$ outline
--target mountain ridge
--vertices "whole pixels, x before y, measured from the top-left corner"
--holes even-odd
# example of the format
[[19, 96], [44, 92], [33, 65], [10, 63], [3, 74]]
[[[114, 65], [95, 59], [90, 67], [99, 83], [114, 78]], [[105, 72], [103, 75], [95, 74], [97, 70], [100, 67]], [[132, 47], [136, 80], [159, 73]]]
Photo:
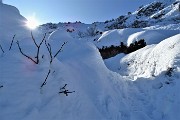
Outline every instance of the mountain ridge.
[[104, 31], [107, 30], [117, 29], [130, 28], [141, 28], [148, 27], [156, 25], [160, 25], [167, 24], [168, 21], [168, 24], [179, 24], [180, 22], [179, 12], [180, 0], [166, 0], [168, 1], [161, 0], [157, 0], [159, 1], [155, 1], [143, 6], [141, 6], [135, 11], [131, 13], [132, 12], [128, 12], [127, 15], [122, 15], [115, 19], [109, 20], [107, 20], [103, 22], [95, 22], [91, 24], [89, 24], [81, 23], [80, 21], [63, 23], [60, 22], [56, 24], [57, 23], [51, 23], [43, 24], [42, 26], [48, 27], [51, 29], [55, 29], [59, 27], [73, 26], [75, 24], [88, 26], [87, 27], [95, 26], [99, 29]]

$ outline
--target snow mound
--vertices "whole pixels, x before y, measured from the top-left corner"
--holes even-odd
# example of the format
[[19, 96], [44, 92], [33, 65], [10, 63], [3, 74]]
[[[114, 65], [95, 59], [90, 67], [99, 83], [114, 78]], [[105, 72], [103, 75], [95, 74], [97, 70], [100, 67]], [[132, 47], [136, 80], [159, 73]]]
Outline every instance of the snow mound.
[[175, 31], [176, 30], [146, 30], [138, 32], [137, 32], [129, 36], [127, 42], [127, 46], [131, 45], [130, 44], [135, 42], [136, 41], [141, 40], [139, 39], [144, 39], [147, 45], [153, 44], [157, 44], [163, 40], [174, 35], [178, 34], [179, 32], [179, 30]]
[[10, 44], [6, 42], [10, 42], [12, 39], [15, 34], [16, 36], [16, 38], [14, 38], [20, 40], [25, 37], [23, 36], [28, 36], [30, 32], [31, 31], [27, 29], [25, 25], [27, 20], [22, 16], [21, 16], [19, 11], [16, 7], [8, 5], [1, 3], [0, 4], [0, 17], [1, 15], [0, 24], [0, 32], [1, 30], [0, 36], [1, 40], [0, 38], [0, 44], [3, 46], [7, 46], [5, 45]]
[[128, 29], [110, 30], [103, 33], [103, 34], [98, 40], [96, 46], [97, 44], [98, 48], [102, 48], [102, 46], [110, 46], [112, 45], [119, 46], [122, 41], [123, 43], [127, 44], [127, 40], [129, 36], [130, 35], [136, 32], [142, 31], [142, 29], [136, 28], [126, 28]]
[[121, 59], [120, 63], [122, 68], [125, 69], [126, 72], [122, 73], [125, 75], [128, 75], [135, 78], [135, 79], [138, 77], [144, 77], [148, 78], [152, 76], [156, 76], [160, 74], [164, 71], [167, 71], [169, 68], [178, 69], [177, 67], [179, 67], [177, 63], [175, 63], [179, 60], [180, 52], [180, 48], [179, 50], [180, 44], [180, 34], [173, 36], [164, 40], [158, 44], [156, 45], [154, 45], [148, 46], [132, 53], [128, 55]]
[[[37, 65], [25, 57], [20, 53], [14, 54], [14, 51], [6, 53], [5, 55], [0, 57], [0, 67], [1, 65], [0, 73], [1, 79], [0, 84], [4, 86], [0, 90], [0, 95], [3, 96], [0, 100], [0, 108], [4, 110], [0, 113], [1, 119], [6, 120], [12, 119], [15, 120], [30, 120], [34, 119], [37, 120], [41, 119], [52, 120], [50, 119], [57, 120], [62, 119], [73, 120], [77, 120], [81, 119], [92, 120], [121, 119], [126, 117], [128, 118], [131, 116], [124, 116], [120, 114], [129, 114], [124, 112], [128, 111], [129, 108], [124, 99], [120, 102], [118, 100], [122, 98], [122, 94], [118, 93], [116, 89], [112, 86], [116, 82], [122, 78], [118, 75], [113, 75], [106, 67], [95, 45], [91, 43], [72, 40], [70, 39], [68, 35], [61, 34], [60, 35], [61, 31], [57, 31], [51, 35], [47, 41], [52, 45], [53, 49], [54, 45], [58, 44], [60, 38], [66, 38], [68, 42], [63, 49], [59, 55], [53, 60], [52, 65], [49, 64], [48, 53], [43, 55], [45, 56], [40, 59], [40, 63]], [[70, 91], [75, 91], [67, 96], [58, 93], [65, 84], [67, 84], [67, 89]], [[46, 86], [40, 87], [44, 80], [50, 68], [51, 72], [47, 80]], [[41, 53], [46, 50], [45, 47], [41, 47]], [[120, 88], [123, 89], [124, 85], [122, 83]], [[25, 47], [22, 45], [23, 49]]]
[[1, 13], [0, 27], [1, 29], [5, 27], [8, 29], [13, 30], [14, 30], [18, 27], [23, 27], [24, 24], [25, 26], [26, 19], [26, 17], [25, 19], [22, 15], [21, 17], [19, 10], [15, 7], [10, 5], [3, 4], [0, 4], [0, 15]]
[[177, 34], [179, 33], [179, 30], [152, 30], [145, 28], [147, 29], [133, 28], [128, 28], [126, 29], [114, 30], [110, 30], [103, 33], [102, 35], [98, 40], [96, 44], [98, 48], [103, 48], [101, 47], [106, 46], [108, 47], [112, 45], [117, 46], [119, 46], [121, 42], [128, 46], [132, 43], [136, 42], [134, 41], [138, 41], [143, 38], [148, 45], [152, 44], [156, 44], [167, 38]]

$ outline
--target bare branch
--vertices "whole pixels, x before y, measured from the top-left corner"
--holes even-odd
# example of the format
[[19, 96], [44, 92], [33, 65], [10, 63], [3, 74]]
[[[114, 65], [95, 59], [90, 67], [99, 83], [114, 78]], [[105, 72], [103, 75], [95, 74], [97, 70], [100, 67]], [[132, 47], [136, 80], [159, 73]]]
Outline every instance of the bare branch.
[[68, 85], [66, 84], [61, 88], [60, 87], [60, 91], [62, 89], [66, 89], [64, 88]]
[[31, 32], [31, 36], [33, 41], [36, 46], [37, 48], [38, 46], [32, 33], [32, 30]]
[[[39, 56], [40, 48], [42, 44], [46, 37], [46, 33], [45, 32], [44, 36], [39, 45], [37, 44], [34, 37], [32, 33], [32, 30], [31, 32], [31, 36], [34, 43], [37, 48], [37, 52], [35, 58], [37, 59], [35, 60], [29, 56], [22, 52], [22, 50], [19, 44], [19, 41], [16, 42], [20, 51], [22, 54], [23, 55], [32, 61], [36, 64], [40, 63], [39, 62]], [[15, 35], [13, 38], [14, 40]]]
[[51, 45], [48, 43], [50, 54], [50, 59], [51, 57], [50, 63], [52, 63], [53, 59], [52, 52]]
[[54, 56], [54, 58], [60, 53], [63, 47], [67, 42], [64, 42], [61, 47]]
[[58, 93], [61, 94], [62, 93], [66, 95], [67, 97], [69, 93], [71, 93], [75, 92], [76, 91], [72, 91], [70, 92], [70, 91], [66, 89], [67, 84], [66, 84], [61, 88], [59, 89], [62, 90]]
[[16, 42], [20, 51], [22, 55], [26, 57], [32, 61], [36, 64], [38, 64], [34, 59], [23, 53], [21, 48], [19, 44], [19, 41]]
[[52, 52], [51, 45], [48, 43], [47, 42], [45, 39], [45, 44], [48, 50], [51, 60], [50, 59], [50, 64], [51, 64], [54, 58], [61, 52], [63, 47], [67, 42], [64, 42], [59, 50], [58, 50], [54, 56], [53, 57]]
[[0, 47], [3, 53], [4, 53], [4, 51], [0, 43]]
[[67, 96], [68, 96], [68, 93], [72, 93], [76, 91], [69, 92], [69, 90], [63, 90], [65, 91], [60, 91], [59, 94], [63, 93], [64, 94]]
[[31, 33], [32, 37], [35, 44], [37, 48], [37, 54], [35, 58], [37, 59], [37, 65], [39, 62], [39, 54], [40, 48], [42, 44], [45, 39], [46, 35], [46, 33], [45, 33], [43, 38], [39, 45], [36, 44], [38, 43], [36, 43], [34, 38], [32, 34], [32, 31]]
[[50, 61], [51, 64], [53, 59], [52, 54], [51, 46], [48, 42], [48, 45], [46, 40], [45, 39], [45, 44], [47, 48], [50, 55], [51, 60]]
[[45, 84], [46, 86], [47, 81], [46, 83], [48, 76], [49, 78], [49, 75], [51, 71], [50, 68], [48, 72], [48, 73], [44, 81], [41, 86], [41, 89]]
[[40, 47], [45, 39], [46, 35], [46, 33], [45, 33], [42, 40], [39, 45], [39, 47]]
[[13, 37], [9, 50], [10, 51], [12, 47], [14, 40], [14, 39], [16, 35], [16, 33]]

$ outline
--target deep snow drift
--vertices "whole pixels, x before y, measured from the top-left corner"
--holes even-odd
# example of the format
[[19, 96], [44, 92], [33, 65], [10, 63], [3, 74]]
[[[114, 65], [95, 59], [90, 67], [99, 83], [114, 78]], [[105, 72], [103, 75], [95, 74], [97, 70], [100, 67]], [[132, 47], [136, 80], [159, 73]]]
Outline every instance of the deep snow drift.
[[[14, 17], [10, 18], [3, 16], [3, 22], [0, 22], [0, 28], [2, 32], [0, 34], [0, 43], [5, 53], [0, 49], [0, 119], [5, 120], [93, 120], [179, 120], [180, 102], [180, 96], [178, 92], [180, 84], [180, 37], [179, 30], [172, 30], [172, 26], [169, 30], [157, 30], [153, 25], [153, 29], [147, 28], [130, 28], [118, 30], [112, 30], [104, 32], [101, 37], [101, 34], [92, 37], [88, 36], [80, 38], [76, 38], [76, 33], [69, 33], [63, 26], [54, 31], [49, 31], [45, 38], [47, 43], [51, 48], [51, 55], [49, 53], [44, 40], [40, 48], [39, 60], [40, 62], [36, 64], [26, 57], [21, 54], [16, 43], [18, 41], [23, 52], [34, 60], [36, 60], [37, 48], [33, 42], [30, 32], [24, 25], [25, 18], [20, 15], [16, 8], [0, 3], [0, 15], [5, 10]], [[128, 45], [136, 40], [142, 38], [146, 39], [147, 46], [139, 50], [127, 55], [121, 54], [103, 61], [97, 48], [106, 45], [119, 45], [120, 40]], [[44, 30], [37, 29], [32, 32], [38, 45], [43, 40]], [[51, 57], [55, 55], [62, 46], [61, 52], [54, 58], [50, 65]], [[70, 93], [68, 95], [61, 93], [64, 89], [62, 89], [63, 85]], [[85, 25], [80, 28], [76, 27], [86, 32], [88, 26]], [[11, 50], [9, 50], [12, 38], [16, 34]], [[63, 47], [62, 48], [63, 42], [67, 42]], [[98, 38], [97, 42], [92, 40]], [[46, 79], [46, 84], [42, 85]], [[12, 25], [9, 28], [8, 24]]]

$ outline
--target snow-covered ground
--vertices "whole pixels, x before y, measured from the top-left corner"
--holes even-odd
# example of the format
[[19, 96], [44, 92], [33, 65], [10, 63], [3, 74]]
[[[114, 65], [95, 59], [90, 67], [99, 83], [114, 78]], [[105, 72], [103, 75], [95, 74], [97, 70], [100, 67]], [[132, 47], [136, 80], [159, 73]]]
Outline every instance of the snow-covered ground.
[[128, 29], [112, 30], [104, 32], [102, 36], [98, 39], [97, 43], [96, 43], [99, 48], [102, 48], [102, 46], [106, 46], [108, 47], [112, 45], [117, 46], [119, 46], [122, 41], [125, 45], [129, 46], [130, 44], [140, 40], [143, 39], [145, 40], [146, 44], [150, 45], [151, 44], [156, 44], [160, 42], [166, 38], [170, 37], [179, 33], [180, 31], [178, 30], [154, 30], [150, 29], [132, 28], [126, 28]]
[[[40, 48], [39, 61], [37, 65], [31, 60], [21, 54], [18, 48], [16, 41], [18, 41], [23, 52], [34, 60], [36, 60], [37, 48], [33, 42], [30, 31], [26, 28], [25, 23], [26, 19], [20, 15], [18, 11], [15, 7], [3, 4], [0, 0], [0, 13], [3, 19], [0, 19], [0, 44], [3, 50], [0, 49], [0, 119], [3, 120], [88, 120], [180, 120], [180, 96], [178, 92], [180, 84], [180, 36], [178, 27], [174, 30], [174, 24], [166, 26], [155, 26], [147, 28], [130, 28], [118, 30], [110, 30], [105, 32], [101, 35], [94, 36], [92, 37], [88, 36], [80, 38], [76, 36], [79, 32], [72, 33], [66, 32], [67, 28], [61, 27], [49, 34], [45, 37], [46, 41], [51, 47], [53, 61], [50, 65], [51, 56], [49, 53], [44, 40]], [[111, 58], [103, 60], [97, 48], [98, 47], [114, 45], [119, 45], [121, 41], [128, 45], [133, 42], [143, 38], [147, 42], [147, 46], [141, 49], [127, 55], [121, 54]], [[35, 39], [38, 45], [43, 40], [44, 30], [37, 29], [32, 31]], [[77, 23], [72, 27], [86, 32], [88, 25], [84, 25], [79, 28]], [[63, 86], [72, 93], [65, 94], [61, 93], [64, 89], [62, 89]], [[53, 57], [61, 47], [65, 41], [61, 51], [54, 59]], [[16, 33], [11, 50], [9, 50], [13, 37]], [[6, 15], [7, 13], [11, 14], [11, 19]], [[98, 41], [92, 41], [97, 37]], [[97, 30], [104, 30], [101, 27]], [[3, 11], [7, 11], [5, 15]], [[42, 83], [46, 80], [46, 84]]]

